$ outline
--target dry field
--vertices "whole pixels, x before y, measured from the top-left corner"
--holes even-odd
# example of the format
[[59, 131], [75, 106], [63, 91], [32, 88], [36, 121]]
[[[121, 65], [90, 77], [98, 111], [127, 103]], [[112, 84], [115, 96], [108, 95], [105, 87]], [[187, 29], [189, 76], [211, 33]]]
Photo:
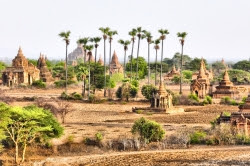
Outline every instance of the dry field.
[[[75, 110], [67, 115], [65, 126], [65, 134], [62, 138], [52, 140], [53, 145], [60, 145], [66, 143], [69, 136], [73, 137], [75, 142], [82, 142], [85, 137], [93, 138], [97, 132], [101, 132], [104, 137], [104, 141], [120, 138], [131, 138], [133, 137], [130, 130], [134, 121], [142, 117], [157, 121], [163, 126], [167, 134], [171, 134], [182, 129], [208, 129], [210, 126], [209, 122], [212, 120], [223, 111], [231, 112], [239, 110], [236, 106], [215, 105], [201, 106], [184, 106], [185, 112], [183, 113], [167, 114], [137, 114], [132, 112], [132, 107], [148, 107], [149, 103], [145, 102], [135, 101], [127, 103], [115, 101], [98, 104], [92, 104], [84, 102], [70, 102], [71, 107]], [[195, 165], [210, 165], [212, 164], [227, 165], [229, 160], [233, 164], [242, 159], [245, 163], [245, 158], [250, 157], [250, 148], [242, 148], [237, 147], [230, 150], [221, 149], [216, 147], [209, 148], [205, 147], [184, 150], [151, 152], [138, 152], [126, 153], [122, 152], [109, 155], [106, 154], [103, 156], [94, 155], [94, 151], [91, 156], [83, 157], [65, 157], [63, 158], [52, 158], [59, 163], [70, 163], [69, 165], [80, 165], [80, 163], [74, 162], [69, 161], [79, 161], [83, 165], [170, 165], [186, 165], [192, 163]], [[35, 96], [44, 98], [57, 97], [63, 92], [63, 89], [52, 89], [46, 90], [24, 89], [12, 90], [8, 89], [6, 93], [7, 96], [18, 97], [22, 97], [24, 96], [31, 97]], [[29, 102], [13, 102], [12, 105], [24, 106], [32, 104], [34, 102]], [[81, 88], [71, 88], [68, 92], [81, 92]], [[178, 91], [178, 86], [173, 86], [170, 90]], [[187, 93], [190, 87], [185, 87], [185, 93]], [[101, 95], [102, 95], [102, 92], [97, 92]], [[55, 163], [47, 165], [56, 165]], [[50, 163], [52, 161], [48, 159]]]

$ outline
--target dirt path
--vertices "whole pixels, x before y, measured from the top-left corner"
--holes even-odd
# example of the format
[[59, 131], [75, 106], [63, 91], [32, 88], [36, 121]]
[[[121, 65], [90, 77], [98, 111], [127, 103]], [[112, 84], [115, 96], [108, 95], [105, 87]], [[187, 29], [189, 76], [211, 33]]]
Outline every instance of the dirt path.
[[122, 165], [138, 166], [167, 165], [250, 165], [250, 160], [249, 162], [250, 154], [250, 146], [243, 146], [221, 147], [214, 147], [202, 146], [189, 149], [185, 149], [158, 151], [152, 151], [130, 152], [119, 152], [107, 154], [99, 155], [80, 156], [68, 157], [51, 157], [39, 162], [35, 162], [33, 166], [40, 166], [47, 165], [45, 166], [70, 165], [90, 165], [88, 166], [97, 165], [105, 165], [109, 166]]

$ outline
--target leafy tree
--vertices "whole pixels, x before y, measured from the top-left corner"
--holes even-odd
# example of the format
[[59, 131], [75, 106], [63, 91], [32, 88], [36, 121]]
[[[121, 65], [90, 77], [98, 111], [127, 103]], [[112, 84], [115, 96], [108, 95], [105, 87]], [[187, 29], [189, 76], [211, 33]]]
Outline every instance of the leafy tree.
[[[142, 79], [147, 75], [147, 63], [143, 57], [139, 57], [138, 62], [139, 66], [138, 70], [139, 78]], [[137, 59], [133, 59], [132, 62], [132, 71], [136, 72], [137, 64]], [[131, 60], [128, 64], [127, 62], [126, 68], [128, 71], [131, 66]]]
[[2, 77], [2, 73], [1, 73], [7, 66], [5, 63], [0, 61], [0, 79]]
[[154, 94], [157, 90], [158, 89], [154, 86], [150, 84], [151, 85], [143, 85], [141, 91], [142, 95], [147, 99], [149, 100], [152, 99], [153, 92]]
[[219, 61], [212, 63], [212, 67], [215, 72], [216, 70], [216, 73], [218, 73], [222, 70], [225, 70], [225, 65], [221, 62], [220, 61], [218, 62]]
[[28, 59], [28, 62], [34, 65], [35, 66], [37, 66], [37, 60], [33, 59]]
[[[200, 64], [202, 59], [196, 58], [195, 58], [191, 61], [190, 62], [187, 66], [188, 66], [187, 69], [193, 71], [198, 71], [200, 68]], [[204, 59], [203, 60], [205, 64], [207, 68], [208, 66], [207, 61]]]
[[122, 99], [126, 99], [126, 101], [128, 101], [130, 97], [134, 98], [134, 96], [135, 98], [138, 92], [138, 87], [137, 87], [131, 83], [130, 82], [126, 82], [121, 85], [123, 86], [121, 86], [117, 89], [116, 94], [117, 97]]
[[241, 60], [243, 61], [240, 61], [233, 65], [233, 68], [236, 69], [242, 70], [250, 72], [250, 61], [245, 60]]
[[133, 126], [132, 127], [132, 131], [131, 129], [132, 134], [139, 134], [140, 138], [140, 140], [145, 142], [148, 143], [162, 140], [165, 134], [165, 132], [161, 125], [154, 121], [148, 120], [143, 117], [135, 121]]
[[20, 107], [12, 107], [7, 105], [3, 103], [0, 103], [0, 122], [1, 120], [0, 128], [5, 132], [6, 138], [13, 142], [15, 147], [15, 161], [18, 165], [19, 161], [19, 148], [22, 147], [22, 158], [21, 162], [24, 162], [26, 150], [28, 145], [32, 143], [46, 143], [49, 139], [56, 138], [60, 137], [63, 133], [63, 129], [57, 121], [49, 111], [42, 109], [44, 108], [39, 108], [35, 106], [30, 106], [22, 108]]
[[68, 55], [67, 50], [68, 52], [68, 46], [70, 42], [70, 41], [69, 37], [71, 32], [70, 31], [67, 31], [59, 33], [59, 36], [65, 41], [66, 45], [66, 51], [65, 66], [66, 66], [65, 69], [66, 67], [65, 72], [65, 78], [66, 82], [65, 87], [65, 91], [67, 94], [67, 84], [68, 74], [67, 76], [68, 69], [67, 64], [68, 66], [67, 62], [68, 64]]
[[[246, 71], [242, 70], [232, 69], [228, 71], [229, 77], [232, 82], [235, 83], [239, 84], [248, 83], [250, 82], [250, 73]], [[219, 81], [222, 80], [223, 76], [223, 72], [219, 77], [218, 79]]]
[[182, 73], [184, 77], [184, 79], [188, 79], [191, 80], [192, 78], [192, 76], [193, 72], [189, 70], [183, 70]]
[[[161, 72], [160, 71], [161, 64], [158, 62], [156, 63], [150, 63], [150, 67], [153, 72], [155, 72], [155, 67], [157, 70], [157, 72]], [[163, 63], [162, 64], [162, 69], [163, 73], [167, 73], [170, 69], [171, 66], [167, 65], [169, 64]]]

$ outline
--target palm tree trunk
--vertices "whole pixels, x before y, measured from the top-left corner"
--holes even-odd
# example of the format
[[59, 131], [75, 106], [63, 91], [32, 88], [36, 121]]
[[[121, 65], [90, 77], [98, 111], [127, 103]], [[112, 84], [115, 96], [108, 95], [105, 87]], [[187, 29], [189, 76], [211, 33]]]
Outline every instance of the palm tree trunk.
[[124, 49], [124, 79], [126, 76], [126, 49]]
[[138, 45], [137, 56], [137, 60], [136, 64], [137, 62], [136, 69], [136, 80], [138, 80], [138, 60], [139, 54], [140, 40], [140, 36], [138, 40]]
[[182, 84], [183, 78], [182, 73], [183, 59], [183, 43], [182, 45], [181, 58], [180, 72], [180, 90], [179, 94], [182, 94]]
[[95, 63], [96, 65], [97, 57], [97, 46], [95, 49]]
[[68, 60], [67, 53], [68, 45], [66, 42], [66, 63], [65, 61], [66, 65], [65, 63], [66, 70], [65, 68], [66, 72], [66, 76], [65, 81], [66, 81], [65, 86], [65, 92], [67, 95], [67, 83], [68, 71], [67, 62], [68, 64]]
[[162, 81], [162, 68], [163, 54], [163, 41], [162, 39], [162, 43], [161, 56], [161, 66], [160, 79], [160, 84]]
[[82, 95], [83, 97], [84, 99], [85, 97], [86, 85], [86, 78], [84, 78], [83, 91]]
[[[94, 72], [96, 70], [96, 66], [97, 52], [97, 46], [95, 49], [95, 61]], [[96, 90], [95, 85], [96, 81], [95, 76], [93, 71], [93, 75], [92, 78], [93, 76], [94, 86], [93, 92], [95, 95], [95, 88]]]
[[[111, 74], [112, 76], [111, 69], [111, 40], [110, 43], [110, 49], [109, 62], [109, 79], [111, 79]], [[108, 94], [109, 99], [111, 99], [111, 87], [109, 87]]]
[[104, 38], [104, 97], [106, 97], [106, 41]]
[[148, 84], [150, 84], [150, 44], [148, 41]]
[[[90, 99], [90, 58], [89, 58], [89, 79], [88, 80], [89, 81], [88, 83], [88, 99]], [[89, 56], [90, 57], [90, 56]]]
[[131, 56], [130, 60], [131, 58], [130, 71], [130, 81], [132, 81], [132, 65], [133, 55], [134, 43], [134, 39], [132, 42], [132, 47]]
[[157, 84], [157, 50], [156, 48], [156, 53], [155, 66], [155, 87]]

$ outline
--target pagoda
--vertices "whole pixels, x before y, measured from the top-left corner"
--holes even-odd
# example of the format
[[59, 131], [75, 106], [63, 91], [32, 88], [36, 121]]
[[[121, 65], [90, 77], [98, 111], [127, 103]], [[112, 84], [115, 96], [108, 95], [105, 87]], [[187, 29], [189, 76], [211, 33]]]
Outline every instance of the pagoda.
[[119, 63], [117, 55], [115, 51], [114, 52], [112, 58], [112, 60], [110, 64], [110, 70], [111, 74], [118, 73], [123, 73], [123, 66]]
[[180, 76], [180, 72], [177, 70], [176, 69], [175, 65], [173, 65], [172, 70], [168, 73], [166, 75], [164, 79], [166, 80], [170, 80], [175, 76]]
[[40, 71], [40, 79], [44, 82], [53, 82], [54, 80], [54, 78], [53, 78], [51, 73], [48, 68], [46, 63], [47, 59], [44, 55], [40, 54], [40, 56], [37, 63], [37, 67]]

